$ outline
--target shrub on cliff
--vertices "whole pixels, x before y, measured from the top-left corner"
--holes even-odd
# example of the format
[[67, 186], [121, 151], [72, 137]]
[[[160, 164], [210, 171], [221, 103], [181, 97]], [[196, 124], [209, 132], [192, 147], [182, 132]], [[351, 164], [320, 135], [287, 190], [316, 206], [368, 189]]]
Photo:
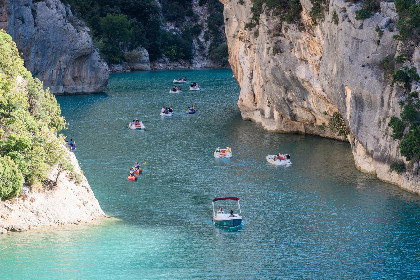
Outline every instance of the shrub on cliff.
[[369, 18], [376, 12], [380, 10], [380, 1], [378, 0], [364, 0], [363, 3], [362, 8], [357, 11], [356, 12], [356, 18], [357, 20], [361, 20]]
[[24, 180], [23, 175], [19, 171], [16, 165], [13, 160], [9, 157], [4, 157], [0, 156], [0, 197], [3, 201], [14, 197], [20, 193]]
[[[301, 18], [302, 7], [299, 0], [252, 0], [253, 5], [251, 9], [252, 15], [250, 22], [246, 24], [245, 28], [252, 28], [259, 24], [260, 16], [263, 11], [268, 12], [272, 12], [274, 16], [279, 16], [281, 20], [286, 22], [290, 24], [299, 22]], [[311, 0], [311, 4], [314, 1], [319, 1], [317, 0]], [[320, 1], [325, 2], [325, 0]]]
[[416, 0], [395, 0], [396, 8], [400, 18], [397, 23], [397, 26], [399, 30], [399, 38], [404, 40], [407, 39], [411, 39], [417, 42], [420, 40], [420, 3], [416, 4]]
[[420, 159], [420, 126], [417, 126], [408, 133], [404, 138], [401, 143], [401, 154], [406, 157], [407, 160], [412, 160], [416, 161]]
[[395, 139], [400, 139], [404, 136], [403, 135], [405, 129], [405, 125], [403, 121], [398, 118], [394, 116], [392, 116], [388, 124], [388, 126], [392, 128], [393, 129], [392, 138]]
[[60, 116], [61, 110], [55, 98], [48, 90], [44, 90], [41, 81], [33, 78], [30, 72], [25, 69], [15, 44], [10, 36], [3, 31], [0, 31], [0, 159], [0, 199], [7, 199], [19, 193], [24, 182], [30, 185], [40, 185], [41, 181], [45, 179], [47, 173], [52, 165], [58, 163], [62, 157], [60, 146], [60, 141], [57, 137], [57, 132], [63, 128], [65, 124], [64, 118]]

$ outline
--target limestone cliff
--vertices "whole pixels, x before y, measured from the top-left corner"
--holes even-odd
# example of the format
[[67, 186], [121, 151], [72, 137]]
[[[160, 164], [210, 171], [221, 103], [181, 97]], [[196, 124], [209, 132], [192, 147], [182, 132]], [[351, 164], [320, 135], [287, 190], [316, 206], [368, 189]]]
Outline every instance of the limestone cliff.
[[24, 188], [22, 194], [18, 197], [8, 201], [0, 201], [0, 233], [5, 233], [8, 231], [23, 231], [42, 226], [52, 226], [68, 224], [77, 224], [85, 222], [89, 222], [106, 217], [93, 193], [86, 178], [81, 171], [77, 160], [73, 153], [67, 152], [70, 160], [70, 164], [74, 167], [74, 171], [66, 171], [56, 166], [51, 169], [47, 179], [44, 183], [47, 189], [37, 192], [31, 192], [28, 188]]
[[107, 64], [100, 58], [98, 50], [93, 44], [89, 31], [85, 24], [73, 15], [69, 7], [64, 5], [58, 0], [33, 1], [29, 0], [0, 0], [0, 28], [4, 29], [11, 35], [24, 59], [26, 68], [35, 76], [44, 82], [44, 87], [49, 87], [54, 94], [99, 92], [105, 89], [109, 76]]
[[[389, 117], [400, 113], [399, 101], [402, 94], [398, 87], [392, 87], [386, 80], [380, 65], [385, 56], [394, 55], [400, 46], [392, 37], [398, 33], [394, 26], [398, 18], [394, 3], [381, 2], [381, 10], [370, 18], [357, 21], [355, 11], [361, 7], [342, 0], [327, 1], [325, 19], [316, 25], [309, 15], [312, 5], [310, 0], [301, 0], [302, 12], [299, 24], [287, 24], [268, 12], [261, 14], [258, 25], [253, 28], [245, 28], [252, 16], [251, 9], [252, 5], [251, 1], [222, 0], [224, 8], [225, 31], [227, 36], [229, 51], [229, 61], [235, 76], [241, 88], [238, 104], [243, 118], [254, 120], [270, 131], [311, 134], [350, 141], [356, 165], [362, 171], [377, 174], [378, 178], [398, 185], [413, 192], [420, 193], [420, 181], [418, 176], [408, 172], [400, 175], [389, 171], [390, 162], [404, 159], [399, 152], [399, 143], [391, 138], [388, 128]], [[350, 132], [347, 138], [340, 136], [327, 126], [333, 114], [339, 112]], [[419, 70], [419, 60], [413, 57], [414, 64]]]

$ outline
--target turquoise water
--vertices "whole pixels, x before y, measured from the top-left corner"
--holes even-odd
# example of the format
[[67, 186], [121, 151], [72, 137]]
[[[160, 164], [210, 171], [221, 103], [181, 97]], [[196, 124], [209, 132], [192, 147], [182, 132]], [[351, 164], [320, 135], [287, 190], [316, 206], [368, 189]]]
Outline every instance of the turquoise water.
[[[77, 141], [76, 155], [102, 208], [108, 215], [118, 218], [99, 225], [70, 226], [8, 234], [0, 237], [0, 279], [299, 279], [306, 278], [329, 279], [403, 279], [420, 277], [420, 198], [355, 170], [349, 144], [310, 136], [277, 134], [264, 131], [258, 124], [242, 120], [236, 104], [240, 90], [229, 70], [202, 70], [198, 71], [162, 71], [112, 75], [105, 94], [58, 97], [63, 113], [70, 125], [64, 134]], [[212, 224], [211, 199], [222, 196], [236, 196], [240, 197], [244, 226], [238, 231], [221, 230]], [[168, 94], [171, 81], [181, 76], [198, 81], [204, 90], [200, 92], [185, 91], [181, 94]], [[266, 154], [276, 152], [291, 153], [293, 165], [289, 167], [275, 167], [265, 161]], [[127, 180], [128, 170], [135, 161], [146, 162], [143, 173], [135, 183]], [[232, 148], [233, 156], [230, 160], [213, 158], [213, 149], [227, 145]], [[146, 131], [131, 131], [125, 127], [134, 117], [144, 120]], [[160, 118], [159, 112], [162, 105], [173, 106], [176, 113], [172, 118]], [[187, 105], [196, 104], [197, 113], [191, 116], [184, 113]], [[235, 208], [227, 203], [221, 202], [225, 209]]]

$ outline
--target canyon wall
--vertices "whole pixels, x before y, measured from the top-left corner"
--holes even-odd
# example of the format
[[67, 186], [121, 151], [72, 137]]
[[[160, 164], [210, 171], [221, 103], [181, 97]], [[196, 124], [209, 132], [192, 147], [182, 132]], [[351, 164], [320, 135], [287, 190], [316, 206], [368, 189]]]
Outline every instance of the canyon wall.
[[[357, 5], [341, 0], [333, 0], [326, 6], [325, 19], [315, 25], [309, 13], [312, 7], [311, 0], [301, 0], [302, 10], [299, 24], [288, 24], [269, 12], [262, 13], [256, 27], [246, 27], [252, 17], [252, 1], [220, 0], [224, 5], [225, 30], [229, 49], [229, 61], [235, 77], [241, 88], [238, 104], [243, 118], [260, 123], [266, 130], [291, 133], [307, 133], [350, 142], [356, 165], [362, 171], [375, 174], [382, 180], [396, 184], [405, 189], [420, 194], [420, 181], [418, 175], [408, 172], [400, 174], [390, 171], [390, 163], [399, 160], [404, 160], [399, 151], [399, 141], [391, 138], [388, 123], [391, 116], [400, 114], [399, 102], [403, 93], [397, 86], [391, 86], [384, 77], [384, 71], [381, 67], [381, 62], [385, 57], [395, 55], [400, 43], [392, 37], [398, 33], [394, 25], [398, 19], [394, 3], [382, 2], [380, 12], [365, 20], [356, 20]], [[327, 126], [335, 112], [339, 113], [350, 133], [346, 136], [339, 136], [336, 130]], [[412, 60], [419, 73], [419, 45]]]
[[57, 0], [34, 1], [30, 0], [0, 0], [0, 28], [4, 29], [11, 35], [24, 59], [26, 68], [36, 77], [43, 81], [45, 87], [49, 87], [54, 94], [70, 94], [99, 92], [105, 89], [109, 76], [107, 64], [100, 58], [98, 50], [93, 44], [89, 30], [83, 22], [73, 15], [69, 7]]

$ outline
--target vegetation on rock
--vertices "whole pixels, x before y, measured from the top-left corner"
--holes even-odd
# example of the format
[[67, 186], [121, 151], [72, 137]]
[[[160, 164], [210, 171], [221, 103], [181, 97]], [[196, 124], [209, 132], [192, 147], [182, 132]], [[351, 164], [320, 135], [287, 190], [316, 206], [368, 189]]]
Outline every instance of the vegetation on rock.
[[404, 162], [393, 162], [392, 164], [391, 162], [390, 169], [392, 171], [396, 171], [397, 173], [401, 173], [405, 171], [405, 166]]
[[293, 0], [289, 1], [285, 0], [252, 0], [253, 5], [251, 9], [252, 13], [251, 22], [247, 23], [246, 28], [253, 28], [259, 24], [260, 15], [264, 12], [271, 12], [275, 16], [279, 16], [281, 20], [286, 22], [290, 24], [293, 23], [297, 23], [300, 21], [302, 8], [301, 4], [299, 0]]
[[[402, 108], [401, 115], [401, 119], [395, 116], [391, 117], [387, 125], [392, 128], [392, 138], [401, 140], [400, 147], [400, 152], [409, 162], [409, 167], [415, 165], [412, 163], [420, 161], [420, 103], [418, 97], [418, 92], [410, 92], [413, 83], [420, 80], [416, 67], [410, 67], [410, 58], [413, 54], [414, 46], [420, 42], [420, 4], [413, 0], [396, 0], [395, 4], [399, 17], [397, 24], [399, 35], [394, 36], [402, 42], [398, 55], [392, 55], [388, 56], [381, 61], [380, 65], [384, 72], [385, 79], [392, 77], [392, 85], [396, 84], [401, 86], [404, 91], [404, 96], [399, 103]], [[391, 163], [390, 170], [400, 173], [406, 170], [404, 162]], [[416, 170], [413, 174], [419, 174]]]
[[400, 18], [398, 21], [397, 25], [399, 32], [398, 38], [403, 40], [410, 39], [418, 43], [420, 39], [420, 3], [416, 4], [416, 0], [396, 0], [395, 2], [396, 8]]
[[32, 76], [30, 72], [25, 69], [23, 61], [20, 57], [15, 44], [10, 36], [3, 31], [0, 31], [0, 199], [7, 200], [19, 194], [24, 183], [33, 186], [40, 186], [51, 166], [59, 162], [64, 158], [60, 147], [62, 140], [57, 137], [57, 132], [64, 128], [65, 121], [61, 114], [60, 108], [54, 96], [47, 90], [43, 90], [42, 82]]
[[361, 20], [369, 18], [376, 12], [380, 10], [380, 1], [378, 0], [363, 0], [361, 10], [360, 8], [357, 12], [356, 10], [356, 18], [357, 20]]
[[331, 130], [331, 131], [336, 132], [338, 136], [345, 136], [349, 134], [351, 132], [345, 123], [345, 122], [341, 114], [337, 112], [334, 112], [332, 116], [330, 118], [328, 126]]
[[310, 15], [315, 25], [316, 24], [317, 24], [323, 20], [324, 20], [325, 15], [325, 11], [328, 6], [329, 2], [328, 0], [311, 0], [312, 6], [310, 13]]
[[[88, 25], [91, 29], [94, 40], [105, 60], [109, 63], [120, 63], [125, 61], [125, 54], [140, 47], [146, 48], [149, 54], [150, 60], [153, 61], [165, 56], [172, 60], [191, 60], [193, 55], [193, 40], [202, 32], [202, 26], [198, 23], [199, 17], [192, 9], [192, 0], [163, 0], [159, 3], [153, 0], [119, 0], [115, 1], [107, 0], [62, 0], [70, 4], [72, 8]], [[209, 53], [219, 48], [225, 41], [223, 31], [223, 6], [218, 0], [200, 0], [200, 5], [206, 5], [211, 13], [207, 20], [208, 31], [204, 38], [211, 41]], [[229, 54], [225, 51], [222, 61], [226, 61]], [[219, 59], [219, 56], [210, 56], [215, 59]]]

